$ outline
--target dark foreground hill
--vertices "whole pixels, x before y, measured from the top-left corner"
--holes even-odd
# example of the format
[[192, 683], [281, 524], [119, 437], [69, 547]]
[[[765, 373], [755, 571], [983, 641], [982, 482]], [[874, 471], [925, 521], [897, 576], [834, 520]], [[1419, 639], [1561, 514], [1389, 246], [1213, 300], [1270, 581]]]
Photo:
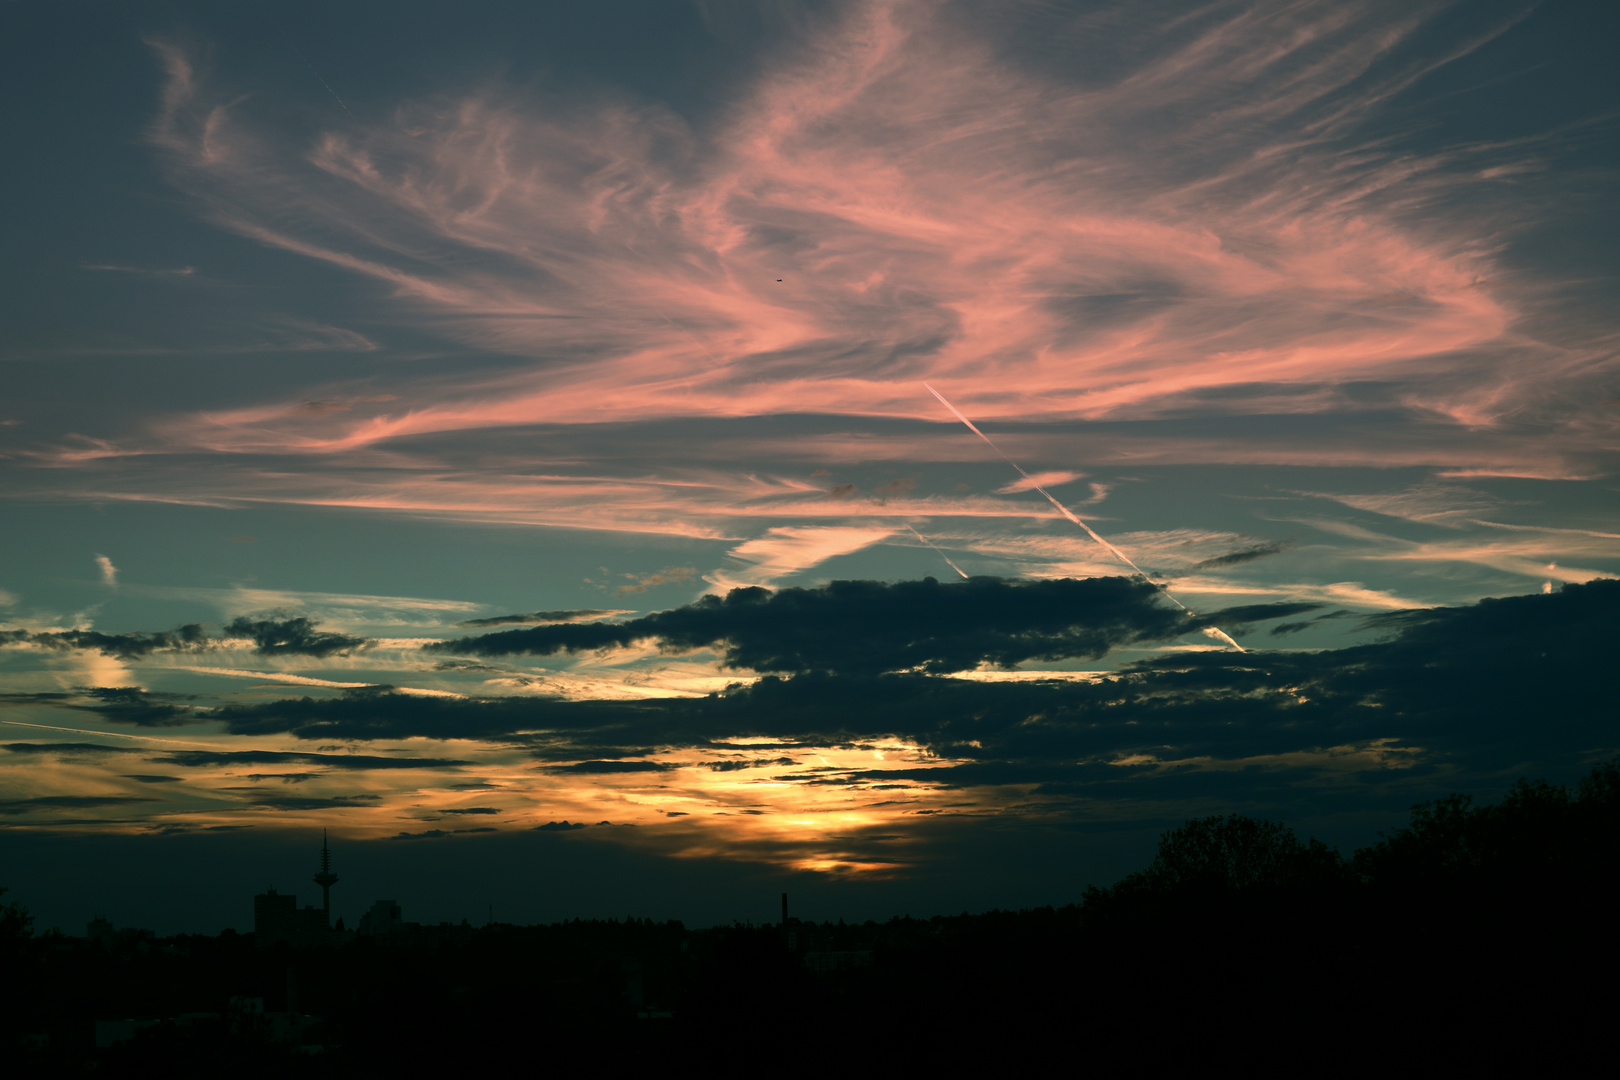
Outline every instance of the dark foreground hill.
[[846, 925], [800, 923], [688, 931], [679, 924], [642, 921], [421, 928], [321, 949], [257, 948], [250, 935], [95, 941], [29, 934], [25, 913], [8, 908], [0, 920], [0, 1030], [11, 1075], [189, 1075], [228, 1069], [233, 1076], [411, 1076], [473, 1069], [616, 1072], [666, 1069], [801, 1074], [885, 1066], [1015, 1070], [1057, 1057], [1068, 1068], [1111, 1075], [1225, 1067], [1328, 1075], [1394, 1067], [1547, 1071], [1589, 1059], [1611, 1041], [1620, 939], [1615, 917], [1620, 871], [1620, 766], [1598, 766], [1574, 789], [1521, 781], [1499, 805], [1476, 806], [1462, 795], [1415, 807], [1409, 825], [1350, 858], [1275, 824], [1241, 817], [1198, 819], [1164, 836], [1152, 866], [1064, 908]]

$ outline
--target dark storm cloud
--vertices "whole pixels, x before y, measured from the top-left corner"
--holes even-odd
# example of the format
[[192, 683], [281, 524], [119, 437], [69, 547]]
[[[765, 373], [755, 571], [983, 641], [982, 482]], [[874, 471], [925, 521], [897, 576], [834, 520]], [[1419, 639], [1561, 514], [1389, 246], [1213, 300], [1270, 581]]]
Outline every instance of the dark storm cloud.
[[305, 617], [254, 620], [240, 616], [225, 627], [225, 633], [253, 639], [256, 645], [255, 651], [264, 655], [302, 655], [318, 657], [347, 652], [367, 644], [366, 638], [318, 631], [315, 623]]
[[172, 775], [150, 774], [122, 774], [124, 778], [134, 780], [142, 783], [155, 784], [179, 782], [181, 778]]
[[701, 763], [703, 767], [716, 772], [728, 772], [760, 767], [783, 767], [797, 765], [798, 761], [787, 756], [771, 759], [715, 761]]
[[[1382, 741], [1414, 750], [1419, 771], [1443, 762], [1513, 769], [1539, 756], [1609, 752], [1620, 743], [1613, 724], [1608, 632], [1620, 616], [1620, 582], [1601, 580], [1559, 591], [1376, 617], [1388, 640], [1322, 652], [1187, 652], [1139, 663], [1096, 681], [1042, 680], [1003, 683], [909, 673], [773, 676], [702, 698], [596, 703], [527, 698], [490, 701], [426, 698], [369, 691], [319, 702], [308, 698], [220, 709], [211, 714], [242, 734], [291, 733], [303, 738], [445, 736], [510, 740], [545, 738], [545, 754], [556, 761], [573, 745], [575, 764], [552, 766], [566, 772], [611, 774], [661, 770], [673, 765], [590, 756], [577, 748], [607, 745], [721, 749], [731, 737], [771, 738], [784, 750], [796, 744], [851, 745], [890, 735], [912, 739], [929, 753], [958, 762], [952, 769], [840, 774], [831, 782], [922, 781], [959, 785], [1025, 783], [1051, 794], [1102, 783], [1196, 793], [1270, 789], [1310, 782], [1320, 767], [1279, 760], [1216, 771], [1186, 762], [1259, 760], [1309, 750], [1341, 754]], [[1150, 760], [1134, 766], [1110, 763], [1139, 756]]]
[[515, 614], [463, 621], [454, 625], [469, 628], [484, 628], [505, 625], [526, 625], [585, 622], [615, 615], [631, 613], [621, 610], [599, 609], [574, 609], [570, 610], [544, 611], [527, 614]]
[[337, 770], [365, 770], [457, 767], [472, 764], [469, 760], [422, 757], [391, 757], [355, 754], [327, 754], [303, 752], [284, 752], [264, 750], [229, 751], [183, 750], [147, 759], [153, 762], [188, 767], [210, 767], [261, 764], [292, 764], [315, 765]]
[[131, 796], [46, 796], [34, 798], [0, 801], [0, 815], [19, 815], [36, 810], [59, 809], [87, 809], [120, 806], [159, 801], [151, 798]]
[[467, 808], [447, 808], [435, 810], [435, 814], [470, 815], [492, 815], [501, 813], [501, 809], [489, 807], [469, 807]]
[[565, 819], [561, 822], [553, 821], [536, 827], [531, 831], [550, 832], [558, 832], [579, 830], [587, 827], [585, 823], [572, 823]]
[[[1008, 667], [1022, 661], [1101, 657], [1117, 646], [1170, 639], [1226, 618], [1221, 612], [1201, 621], [1161, 603], [1159, 588], [1146, 581], [1121, 577], [1025, 581], [980, 577], [944, 586], [932, 578], [912, 582], [836, 581], [816, 589], [735, 588], [724, 598], [708, 596], [690, 605], [615, 624], [562, 625], [510, 631], [430, 645], [429, 650], [469, 655], [547, 654], [584, 651], [654, 640], [667, 653], [722, 647], [726, 666], [765, 672], [859, 674], [915, 669], [937, 674], [972, 669], [986, 662]], [[1275, 605], [1272, 618], [1295, 614], [1314, 605]], [[1244, 609], [1247, 622], [1265, 617], [1263, 605]]]

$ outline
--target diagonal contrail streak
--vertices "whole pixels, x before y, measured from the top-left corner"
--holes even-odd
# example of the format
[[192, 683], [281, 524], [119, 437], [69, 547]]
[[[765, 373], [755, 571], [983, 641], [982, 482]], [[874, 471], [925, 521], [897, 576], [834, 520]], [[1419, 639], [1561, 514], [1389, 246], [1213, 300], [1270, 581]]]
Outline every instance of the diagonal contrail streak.
[[155, 737], [61, 726], [40, 724], [13, 720], [0, 720], [0, 724], [19, 726], [48, 730], [123, 739], [131, 739], [184, 746], [211, 747], [218, 744], [205, 742], [166, 739]]
[[906, 527], [922, 542], [934, 550], [946, 561], [948, 565], [965, 580], [970, 579], [968, 575], [957, 566], [944, 551], [930, 541], [908, 523]]
[[[1096, 542], [1108, 551], [1119, 561], [1147, 579], [1145, 572], [1127, 555], [1104, 538], [1054, 497], [1016, 462], [1007, 455], [974, 424], [931, 385], [924, 381], [924, 386], [959, 420], [989, 446], [1022, 476], [1066, 518], [1080, 527]], [[1218, 627], [1207, 626], [1202, 629], [1206, 635], [1217, 638], [1239, 652], [1246, 651], [1233, 639]], [[1170, 593], [1164, 585], [1153, 582], [1162, 594], [1179, 608], [1190, 615], [1195, 614]]]

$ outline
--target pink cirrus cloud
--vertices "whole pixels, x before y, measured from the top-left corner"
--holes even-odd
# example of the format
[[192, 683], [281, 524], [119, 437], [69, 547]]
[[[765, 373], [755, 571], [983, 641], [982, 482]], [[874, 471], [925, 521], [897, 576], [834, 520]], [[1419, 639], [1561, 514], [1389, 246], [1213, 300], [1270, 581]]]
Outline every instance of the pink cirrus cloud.
[[[1440, 6], [1424, 4], [1397, 17], [1380, 4], [1261, 5], [1240, 11], [1106, 84], [1081, 86], [1008, 62], [990, 44], [929, 5], [867, 4], [775, 64], [714, 125], [697, 131], [664, 106], [618, 102], [567, 106], [503, 91], [405, 104], [394, 122], [324, 132], [300, 149], [267, 131], [200, 73], [190, 51], [159, 42], [169, 79], [153, 134], [179, 183], [225, 228], [382, 284], [393, 314], [480, 349], [530, 361], [461, 380], [399, 379], [396, 403], [367, 415], [312, 415], [287, 402], [177, 416], [159, 427], [159, 444], [227, 452], [335, 454], [409, 436], [510, 426], [795, 413], [934, 418], [917, 387], [925, 377], [981, 419], [1147, 418], [1221, 391], [1379, 379], [1406, 385], [1410, 407], [1460, 423], [1489, 426], [1524, 403], [1528, 386], [1590, 375], [1590, 354], [1545, 346], [1518, 333], [1519, 300], [1497, 277], [1490, 227], [1438, 217], [1416, 228], [1412, 212], [1440, 204], [1458, 164], [1487, 153], [1476, 146], [1417, 160], [1344, 145], [1359, 119], [1432, 68], [1391, 67], [1390, 57]], [[1305, 413], [1332, 405], [1304, 395], [1276, 407]], [[1465, 53], [1491, 36], [1489, 29], [1442, 59]]]

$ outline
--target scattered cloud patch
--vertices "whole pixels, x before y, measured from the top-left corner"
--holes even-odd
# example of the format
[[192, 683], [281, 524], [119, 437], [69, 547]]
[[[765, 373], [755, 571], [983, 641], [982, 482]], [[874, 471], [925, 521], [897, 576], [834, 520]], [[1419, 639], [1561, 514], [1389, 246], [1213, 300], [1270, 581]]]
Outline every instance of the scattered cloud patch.
[[469, 760], [433, 757], [393, 757], [359, 754], [334, 754], [261, 750], [223, 751], [197, 750], [172, 751], [162, 756], [148, 758], [153, 762], [192, 768], [227, 767], [256, 764], [300, 764], [315, 765], [338, 771], [354, 771], [412, 769], [447, 769], [474, 764]]
[[81, 687], [81, 693], [92, 700], [94, 704], [76, 705], [71, 707], [93, 712], [111, 722], [146, 727], [171, 727], [197, 723], [201, 717], [193, 707], [177, 703], [182, 696], [150, 692], [138, 687]]
[[548, 772], [602, 775], [667, 771], [678, 766], [673, 764], [650, 761], [622, 760], [588, 760], [571, 764], [545, 767]]
[[0, 800], [0, 815], [19, 815], [41, 810], [64, 809], [95, 809], [124, 806], [158, 801], [153, 799], [135, 796], [74, 796], [61, 795], [7, 800]]
[[71, 742], [40, 743], [14, 742], [0, 744], [0, 750], [16, 754], [34, 754], [64, 757], [96, 756], [133, 753], [143, 749], [138, 747]]
[[135, 660], [160, 651], [181, 651], [205, 648], [212, 643], [200, 624], [188, 624], [174, 630], [161, 632], [109, 634], [91, 630], [32, 632], [24, 630], [0, 630], [0, 646], [33, 646], [51, 650], [93, 650], [120, 660]]
[[[535, 625], [584, 622], [634, 613], [631, 609], [572, 609], [507, 615], [465, 620], [454, 624], [459, 627], [470, 628], [483, 628], [506, 625]], [[646, 585], [638, 591], [645, 591]], [[689, 573], [696, 574], [694, 569]]]
[[742, 570], [718, 570], [706, 577], [714, 591], [723, 592], [732, 587], [745, 586], [769, 586], [780, 579], [809, 569], [831, 558], [859, 551], [891, 536], [896, 530], [892, 527], [862, 526], [786, 526], [769, 528], [765, 536], [743, 542], [729, 551], [727, 555], [745, 565]]
[[369, 644], [365, 638], [318, 631], [314, 622], [304, 617], [281, 619], [251, 619], [244, 616], [235, 619], [225, 627], [225, 634], [251, 638], [255, 644], [255, 651], [262, 655], [299, 655], [324, 658], [334, 654], [345, 654]]
[[561, 821], [551, 821], [535, 827], [534, 831], [555, 832], [573, 831], [586, 828], [586, 823], [573, 823], [565, 819]]
[[1197, 562], [1188, 571], [1199, 571], [1240, 565], [1288, 550], [1292, 545], [1282, 541], [1266, 541]]
[[616, 595], [628, 595], [646, 592], [650, 589], [671, 584], [681, 584], [694, 581], [697, 577], [697, 569], [692, 567], [667, 567], [650, 574], [638, 576], [629, 574], [624, 575], [632, 583], [619, 586], [615, 591]]
[[248, 788], [228, 788], [223, 790], [249, 795], [243, 800], [249, 805], [275, 811], [300, 811], [365, 808], [381, 802], [381, 796], [370, 794], [325, 797], [285, 795]]
[[1034, 490], [1038, 487], [1050, 488], [1085, 478], [1086, 474], [1064, 470], [1040, 472], [1023, 476], [997, 489], [995, 494], [1010, 494]]

